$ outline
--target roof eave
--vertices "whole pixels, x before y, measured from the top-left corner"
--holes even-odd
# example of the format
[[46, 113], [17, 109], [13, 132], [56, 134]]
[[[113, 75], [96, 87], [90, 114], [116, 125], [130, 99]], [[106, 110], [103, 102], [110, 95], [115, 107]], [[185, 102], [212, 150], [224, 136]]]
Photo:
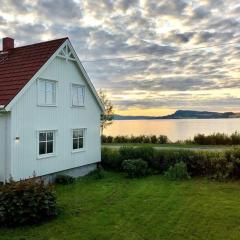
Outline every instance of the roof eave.
[[6, 112], [5, 106], [4, 105], [0, 105], [0, 112]]

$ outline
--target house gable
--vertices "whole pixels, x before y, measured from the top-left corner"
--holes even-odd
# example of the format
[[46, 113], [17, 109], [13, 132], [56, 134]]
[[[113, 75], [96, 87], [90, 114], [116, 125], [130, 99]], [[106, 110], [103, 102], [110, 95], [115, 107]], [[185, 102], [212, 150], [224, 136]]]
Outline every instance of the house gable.
[[104, 107], [90, 79], [80, 61], [69, 39], [65, 39], [65, 40], [61, 45], [55, 52], [45, 63], [34, 75], [27, 83], [17, 94], [5, 108], [6, 111], [11, 111], [12, 107], [25, 92], [33, 82], [37, 81], [36, 80], [52, 61], [56, 58], [61, 58], [66, 60], [67, 61], [71, 61], [75, 62], [79, 69], [92, 93], [92, 94], [96, 101], [101, 111], [104, 111]]

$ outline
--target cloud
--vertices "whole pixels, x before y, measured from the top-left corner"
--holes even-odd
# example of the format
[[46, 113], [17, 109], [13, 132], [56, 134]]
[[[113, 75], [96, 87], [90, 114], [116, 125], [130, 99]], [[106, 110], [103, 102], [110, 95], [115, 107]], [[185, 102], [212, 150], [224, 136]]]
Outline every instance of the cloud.
[[240, 108], [238, 92], [239, 92], [239, 64], [240, 44], [223, 45], [228, 43], [240, 41], [240, 21], [239, 14], [240, 8], [237, 0], [202, 1], [174, 0], [164, 0], [160, 1], [150, 0], [114, 0], [68, 0], [25, 0], [21, 1], [13, 0], [1, 0], [0, 19], [0, 35], [14, 37], [17, 45], [21, 45], [60, 37], [69, 36], [83, 64], [97, 89], [103, 88], [107, 90], [117, 108], [126, 109], [136, 106], [143, 108], [183, 108], [187, 106], [194, 108], [207, 108], [211, 110], [223, 108]]

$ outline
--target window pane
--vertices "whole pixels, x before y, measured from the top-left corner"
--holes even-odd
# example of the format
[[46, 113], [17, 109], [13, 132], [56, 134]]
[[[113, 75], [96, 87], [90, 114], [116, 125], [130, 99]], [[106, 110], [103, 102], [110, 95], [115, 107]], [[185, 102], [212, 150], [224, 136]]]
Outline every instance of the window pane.
[[79, 148], [83, 148], [83, 138], [79, 138]]
[[78, 139], [73, 139], [73, 149], [78, 149]]
[[53, 153], [53, 141], [49, 142], [47, 142], [47, 153]]
[[78, 130], [73, 130], [73, 138], [78, 138]]
[[54, 104], [54, 83], [48, 82], [46, 82], [46, 104]]
[[46, 133], [39, 133], [39, 140], [40, 142], [45, 141], [46, 141]]
[[72, 91], [72, 104], [76, 106], [78, 106], [79, 105], [78, 100], [78, 91], [76, 86], [73, 86]]
[[49, 141], [53, 141], [53, 132], [48, 132], [47, 135], [47, 140]]
[[84, 88], [82, 87], [78, 87], [78, 96], [79, 106], [83, 106], [84, 104]]
[[81, 130], [78, 130], [79, 137], [83, 137], [84, 130], [83, 129], [79, 129]]
[[38, 81], [38, 103], [41, 104], [45, 104], [45, 81]]
[[44, 142], [40, 142], [39, 145], [39, 155], [45, 154], [46, 152], [46, 143]]

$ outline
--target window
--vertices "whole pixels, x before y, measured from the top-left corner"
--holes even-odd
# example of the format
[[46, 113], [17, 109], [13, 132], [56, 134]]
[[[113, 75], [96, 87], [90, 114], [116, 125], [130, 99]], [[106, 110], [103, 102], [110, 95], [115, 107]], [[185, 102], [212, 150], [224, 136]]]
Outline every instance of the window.
[[73, 84], [72, 87], [72, 106], [84, 106], [85, 91], [84, 86], [78, 85]]
[[50, 155], [54, 154], [55, 150], [55, 131], [43, 131], [39, 132], [39, 138], [38, 142], [39, 146], [39, 156]]
[[85, 148], [85, 129], [74, 129], [73, 132], [73, 151], [80, 150]]
[[38, 104], [43, 105], [49, 105], [49, 106], [57, 104], [56, 103], [56, 82], [47, 80], [39, 80], [38, 83]]

